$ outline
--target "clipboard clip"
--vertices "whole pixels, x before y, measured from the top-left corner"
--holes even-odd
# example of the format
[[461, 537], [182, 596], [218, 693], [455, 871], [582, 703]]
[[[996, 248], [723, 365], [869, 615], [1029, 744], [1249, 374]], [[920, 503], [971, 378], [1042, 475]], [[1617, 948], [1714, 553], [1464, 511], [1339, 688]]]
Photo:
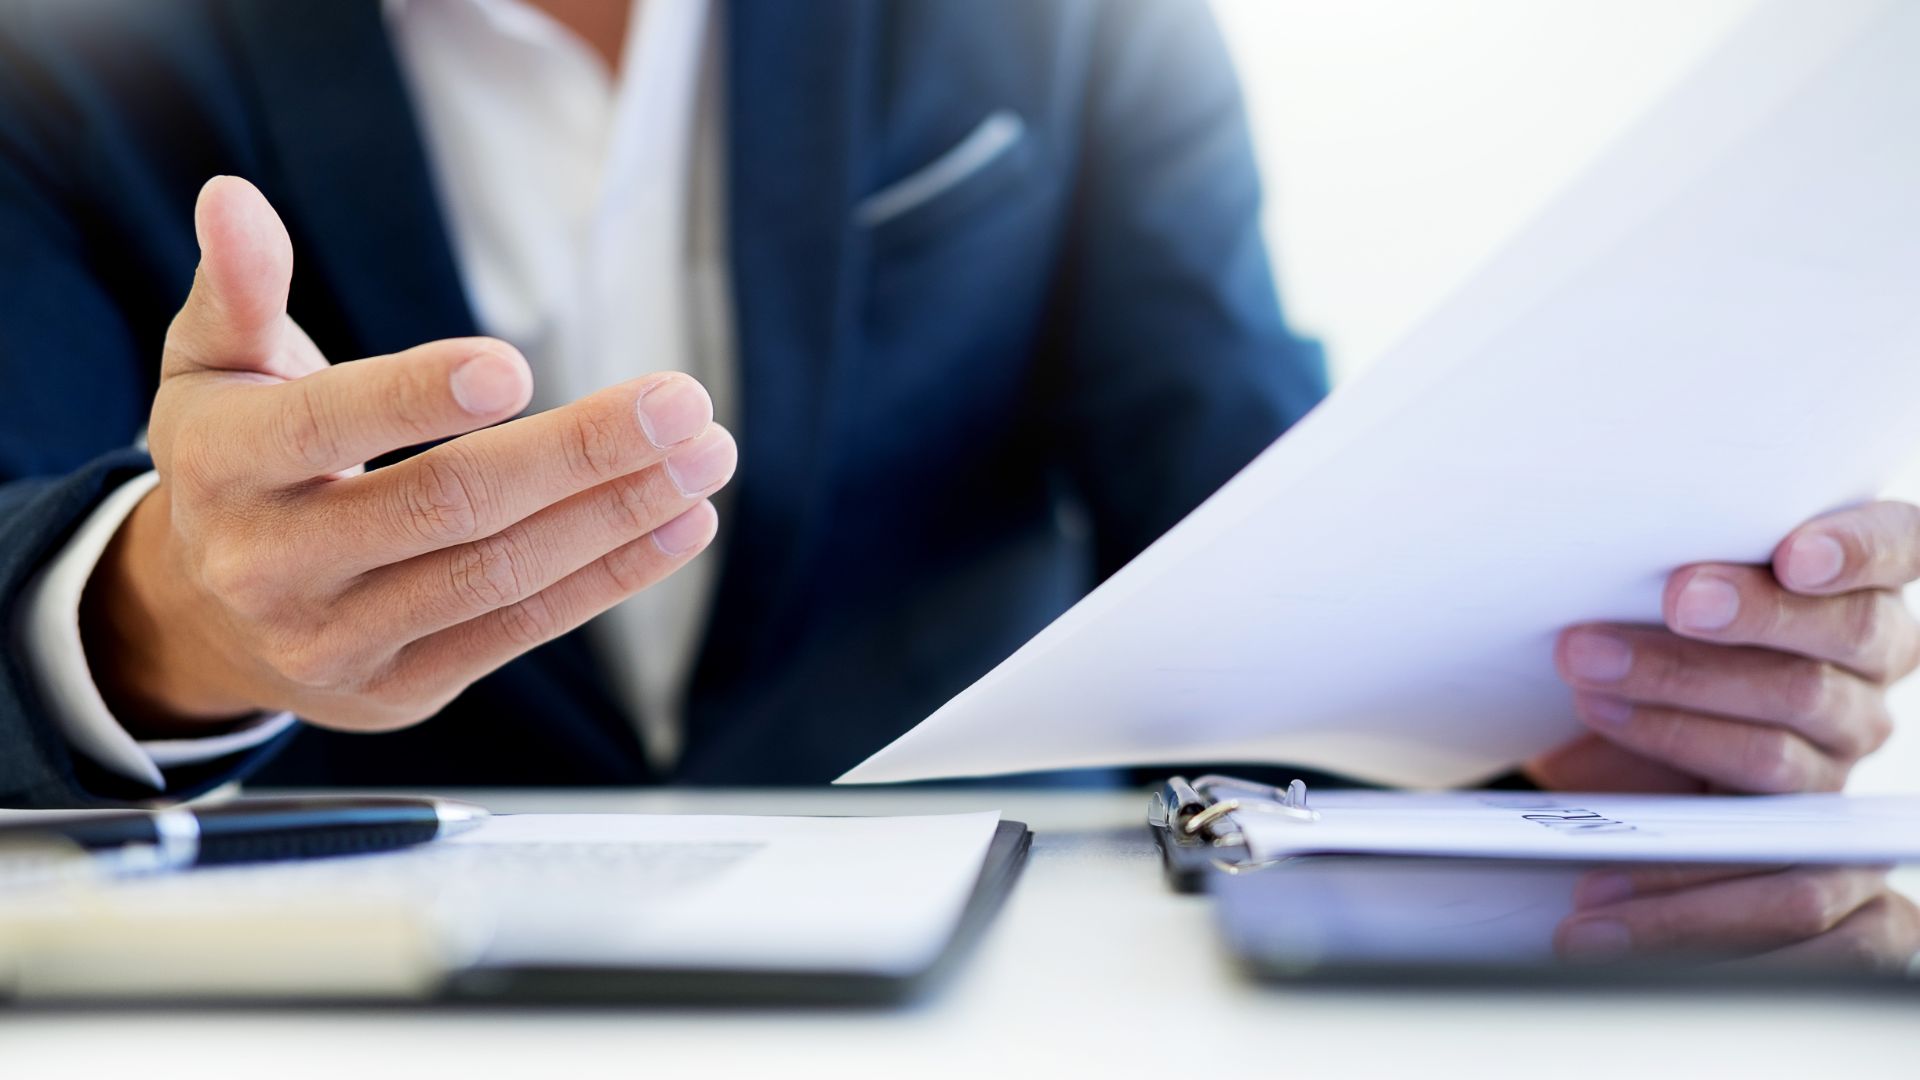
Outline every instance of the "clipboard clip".
[[1204, 775], [1190, 781], [1180, 776], [1171, 777], [1152, 797], [1148, 811], [1148, 824], [1158, 847], [1170, 882], [1178, 892], [1200, 892], [1208, 875], [1218, 872], [1237, 874], [1261, 869], [1273, 863], [1247, 861], [1244, 838], [1234, 816], [1242, 812], [1276, 816], [1293, 823], [1309, 826], [1321, 817], [1308, 803], [1307, 785], [1297, 778], [1284, 788], [1222, 775]]
[[1170, 829], [1187, 838], [1204, 839], [1222, 847], [1241, 843], [1240, 833], [1232, 829], [1230, 815], [1240, 810], [1275, 815], [1300, 824], [1310, 824], [1320, 819], [1320, 814], [1309, 805], [1306, 783], [1296, 778], [1284, 789], [1261, 783], [1209, 773], [1191, 781], [1179, 776], [1170, 777], [1161, 791], [1156, 794], [1149, 811], [1150, 820], [1155, 826]]

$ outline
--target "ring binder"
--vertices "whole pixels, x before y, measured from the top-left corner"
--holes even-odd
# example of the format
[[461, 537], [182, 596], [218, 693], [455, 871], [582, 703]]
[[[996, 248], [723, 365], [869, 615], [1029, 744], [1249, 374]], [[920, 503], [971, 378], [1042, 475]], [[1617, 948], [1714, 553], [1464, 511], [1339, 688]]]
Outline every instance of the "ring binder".
[[1208, 872], [1240, 873], [1270, 865], [1272, 861], [1248, 861], [1244, 839], [1231, 817], [1237, 810], [1276, 815], [1305, 826], [1320, 820], [1320, 813], [1309, 806], [1306, 783], [1296, 778], [1284, 789], [1267, 784], [1209, 773], [1191, 781], [1179, 776], [1170, 777], [1149, 803], [1148, 823], [1154, 835], [1171, 885], [1179, 892], [1200, 892]]

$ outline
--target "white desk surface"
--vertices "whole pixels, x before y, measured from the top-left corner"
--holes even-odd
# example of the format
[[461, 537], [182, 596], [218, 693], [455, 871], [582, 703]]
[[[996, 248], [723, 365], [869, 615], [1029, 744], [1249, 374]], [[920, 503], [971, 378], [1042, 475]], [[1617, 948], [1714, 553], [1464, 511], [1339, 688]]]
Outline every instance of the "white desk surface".
[[786, 1077], [1056, 1076], [1075, 1077], [1267, 1075], [1314, 1080], [1343, 1076], [1606, 1078], [1665, 1076], [1913, 1077], [1920, 1074], [1920, 996], [1737, 996], [1632, 993], [1276, 990], [1245, 983], [1215, 945], [1204, 900], [1170, 893], [1143, 825], [1145, 793], [794, 791], [790, 792], [454, 792], [500, 810], [883, 814], [998, 809], [1036, 830], [1031, 861], [1000, 918], [954, 980], [929, 999], [901, 1008], [845, 1011], [561, 1009], [0, 1012], [0, 1075], [7, 1078], [296, 1077], [533, 1077], [578, 1080], [599, 1076]]

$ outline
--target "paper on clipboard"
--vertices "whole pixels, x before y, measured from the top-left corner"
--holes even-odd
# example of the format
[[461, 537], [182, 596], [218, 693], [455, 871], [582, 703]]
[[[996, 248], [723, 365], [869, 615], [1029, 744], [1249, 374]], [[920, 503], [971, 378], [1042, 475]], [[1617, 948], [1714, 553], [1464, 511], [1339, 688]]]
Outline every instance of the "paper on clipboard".
[[1766, 864], [1876, 864], [1920, 861], [1920, 798], [1905, 796], [1858, 797], [1835, 794], [1800, 794], [1762, 797], [1478, 792], [1421, 793], [1334, 791], [1315, 796], [1319, 818], [1309, 824], [1244, 810], [1233, 813], [1251, 860], [1264, 861], [1305, 854], [1363, 854], [1552, 860]]

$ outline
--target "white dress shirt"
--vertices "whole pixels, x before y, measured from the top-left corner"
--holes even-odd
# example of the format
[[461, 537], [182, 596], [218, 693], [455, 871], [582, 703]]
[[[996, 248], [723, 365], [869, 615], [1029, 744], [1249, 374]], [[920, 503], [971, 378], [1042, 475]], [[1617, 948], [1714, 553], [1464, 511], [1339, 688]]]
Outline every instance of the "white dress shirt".
[[[534, 373], [534, 408], [553, 407], [610, 384], [659, 370], [684, 370], [708, 386], [722, 423], [731, 417], [734, 381], [720, 195], [718, 19], [709, 0], [640, 0], [630, 21], [618, 80], [579, 37], [521, 0], [385, 0], [388, 25], [420, 122], [459, 269], [481, 332], [509, 341], [525, 352]], [[79, 631], [79, 598], [105, 545], [155, 479], [150, 475], [128, 483], [101, 505], [29, 588], [24, 607], [30, 663], [51, 712], [73, 749], [113, 772], [161, 790], [163, 767], [228, 755], [268, 740], [295, 720], [284, 714], [211, 738], [137, 742], [110, 714], [89, 673]], [[711, 554], [610, 611], [589, 630], [653, 760], [674, 761], [681, 745], [683, 701], [718, 563]]]

